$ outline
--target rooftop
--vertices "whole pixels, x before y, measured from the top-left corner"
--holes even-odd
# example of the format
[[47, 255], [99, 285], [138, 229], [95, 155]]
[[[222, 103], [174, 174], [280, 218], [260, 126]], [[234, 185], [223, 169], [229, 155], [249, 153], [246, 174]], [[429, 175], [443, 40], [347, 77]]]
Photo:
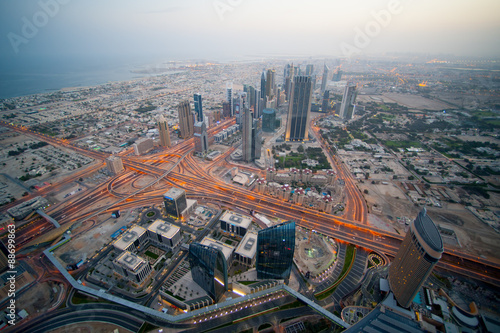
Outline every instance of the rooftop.
[[171, 198], [176, 199], [183, 195], [185, 195], [185, 191], [181, 189], [175, 188], [172, 187], [172, 188], [165, 193], [164, 194], [163, 196], [166, 198]]
[[255, 255], [257, 243], [257, 237], [258, 237], [257, 233], [253, 232], [247, 232], [242, 240], [239, 244], [234, 253], [238, 253], [242, 256], [249, 258], [253, 258]]
[[200, 244], [214, 248], [221, 250], [225, 257], [226, 261], [231, 257], [234, 250], [234, 247], [216, 240], [210, 237], [205, 237], [200, 243]]
[[125, 267], [129, 270], [135, 272], [136, 272], [138, 268], [146, 262], [143, 258], [140, 257], [135, 254], [128, 251], [124, 251], [116, 260], [116, 262]]
[[147, 231], [143, 228], [139, 226], [134, 226], [134, 227], [124, 233], [121, 237], [117, 239], [113, 245], [114, 245], [114, 247], [123, 251], [124, 250], [131, 244], [135, 241], [143, 234]]
[[443, 247], [443, 242], [440, 234], [438, 229], [434, 223], [427, 214], [425, 207], [419, 214], [415, 220], [414, 225], [417, 231], [421, 236], [426, 243], [434, 250], [438, 252], [443, 252], [444, 248]]
[[226, 211], [222, 216], [220, 220], [232, 225], [239, 226], [243, 228], [248, 229], [252, 221], [252, 217], [233, 212], [230, 211]]
[[169, 239], [173, 238], [179, 231], [180, 233], [180, 228], [177, 226], [167, 222], [160, 219], [156, 219], [148, 228], [148, 230]]

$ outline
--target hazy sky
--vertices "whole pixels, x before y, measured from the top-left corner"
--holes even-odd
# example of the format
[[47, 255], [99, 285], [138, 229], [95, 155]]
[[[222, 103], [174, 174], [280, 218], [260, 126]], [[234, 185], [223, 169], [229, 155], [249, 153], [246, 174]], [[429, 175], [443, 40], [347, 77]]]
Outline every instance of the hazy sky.
[[[338, 57], [350, 52], [373, 53], [397, 51], [482, 56], [500, 56], [500, 0], [409, 0], [301, 0], [143, 0], [1, 0], [0, 5], [0, 56], [4, 59], [22, 59], [36, 55], [77, 56], [158, 56], [177, 58], [225, 59], [247, 55], [316, 55]], [[391, 13], [384, 16], [382, 24], [378, 23], [373, 13]], [[368, 38], [361, 38], [359, 32], [368, 30]], [[44, 2], [48, 7], [49, 15], [44, 13]]]

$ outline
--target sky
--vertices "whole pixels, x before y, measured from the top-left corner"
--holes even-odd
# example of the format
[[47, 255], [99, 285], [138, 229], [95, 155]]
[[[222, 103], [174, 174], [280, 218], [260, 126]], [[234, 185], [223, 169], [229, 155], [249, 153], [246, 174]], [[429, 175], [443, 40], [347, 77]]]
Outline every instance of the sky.
[[500, 1], [496, 0], [342, 0], [149, 0], [1, 0], [0, 5], [0, 58], [4, 64], [34, 66], [32, 57], [102, 58], [111, 61], [116, 57], [135, 59], [157, 57], [176, 59], [189, 59], [236, 60], [246, 56], [326, 56], [337, 57], [392, 52], [410, 52], [472, 56], [496, 57], [500, 56]]

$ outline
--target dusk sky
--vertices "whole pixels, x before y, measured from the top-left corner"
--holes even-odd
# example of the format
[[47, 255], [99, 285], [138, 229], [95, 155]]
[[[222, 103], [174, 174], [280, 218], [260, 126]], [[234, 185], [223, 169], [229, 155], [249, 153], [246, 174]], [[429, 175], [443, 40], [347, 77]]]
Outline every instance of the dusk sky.
[[[118, 56], [213, 59], [227, 60], [233, 57], [274, 55], [301, 56], [328, 56], [337, 57], [345, 55], [341, 46], [355, 47], [354, 51], [364, 54], [390, 52], [411, 52], [494, 57], [500, 55], [500, 0], [445, 0], [441, 1], [427, 0], [411, 1], [399, 0], [353, 0], [349, 1], [323, 0], [300, 1], [294, 0], [189, 0], [179, 1], [157, 0], [143, 1], [121, 0], [45, 0], [31, 1], [3, 0], [0, 5], [0, 54], [3, 59], [19, 59], [36, 55], [53, 56]], [[376, 22], [373, 12], [391, 11], [390, 17], [385, 16], [384, 26]], [[57, 9], [50, 5], [53, 16], [44, 14], [41, 3], [61, 3]], [[372, 27], [368, 40], [356, 38], [356, 31], [364, 31]], [[23, 26], [39, 23], [35, 32]]]

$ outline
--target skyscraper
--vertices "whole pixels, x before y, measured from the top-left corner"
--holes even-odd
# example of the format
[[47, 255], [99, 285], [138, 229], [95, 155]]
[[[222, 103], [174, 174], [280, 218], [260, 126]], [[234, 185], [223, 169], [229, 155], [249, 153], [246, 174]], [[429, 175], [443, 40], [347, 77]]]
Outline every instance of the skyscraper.
[[308, 140], [308, 129], [312, 97], [312, 84], [310, 76], [295, 76], [291, 88], [290, 99], [289, 106], [285, 138], [286, 141], [297, 141]]
[[110, 172], [111, 172], [115, 175], [119, 174], [120, 173], [124, 170], [123, 163], [120, 157], [115, 155], [112, 155], [106, 159], [106, 164]]
[[197, 94], [199, 93], [195, 94], [194, 95], [194, 104], [196, 117], [196, 121], [201, 122], [205, 121], [204, 120], [203, 110], [202, 105], [202, 98], [201, 94]]
[[179, 125], [180, 129], [181, 136], [184, 140], [192, 137], [194, 133], [194, 120], [189, 101], [186, 100], [181, 102], [178, 106]]
[[428, 217], [425, 207], [412, 223], [396, 255], [389, 268], [389, 285], [396, 299], [401, 306], [406, 308], [410, 306], [414, 298], [440, 258], [444, 250], [442, 239], [438, 229], [432, 220]]
[[273, 100], [276, 94], [275, 71], [274, 69], [268, 69], [266, 73], [266, 79], [265, 94], [268, 98], [268, 101]]
[[233, 95], [233, 83], [231, 82], [227, 82], [226, 85], [226, 102], [230, 103], [230, 113], [229, 117], [232, 117], [234, 114]]
[[327, 65], [325, 63], [324, 68], [324, 70], [322, 79], [321, 90], [322, 95], [326, 89], [327, 82], [329, 73], [329, 69]]
[[266, 73], [264, 70], [261, 75], [261, 84], [260, 88], [261, 94], [261, 98], [265, 98], [266, 94]]
[[306, 71], [305, 75], [312, 76], [313, 74], [314, 69], [313, 64], [307, 64], [306, 67]]
[[188, 259], [190, 264], [191, 272], [194, 281], [207, 292], [212, 299], [216, 302], [220, 300], [220, 299], [228, 289], [228, 269], [226, 260], [221, 250], [213, 247], [196, 243], [191, 243], [189, 246], [189, 254]]
[[242, 131], [242, 154], [244, 162], [251, 162], [255, 160], [260, 158], [261, 154], [261, 145], [262, 135], [259, 120], [253, 118], [253, 113], [248, 108], [244, 108], [243, 112]]
[[223, 110], [222, 114], [224, 118], [228, 118], [231, 117], [231, 103], [226, 101], [222, 103]]
[[274, 132], [275, 130], [276, 117], [276, 113], [275, 109], [264, 109], [263, 111], [262, 124], [262, 130], [265, 132]]
[[354, 105], [356, 97], [356, 85], [353, 85], [347, 84], [344, 91], [341, 107], [340, 113], [340, 117], [345, 120], [351, 120], [354, 115]]
[[325, 90], [323, 95], [322, 106], [322, 112], [328, 112], [330, 108], [329, 99], [329, 95], [330, 91], [329, 90]]
[[197, 121], [194, 126], [194, 130], [195, 152], [200, 155], [206, 155], [208, 151], [208, 138], [207, 133], [206, 126], [205, 122]]
[[257, 279], [288, 279], [292, 268], [295, 244], [295, 221], [288, 221], [281, 224], [276, 225], [259, 231], [257, 239], [256, 261]]
[[171, 144], [169, 131], [168, 124], [162, 114], [159, 118], [158, 122], [160, 141], [160, 145], [163, 147], [170, 147]]
[[163, 195], [164, 199], [164, 204], [167, 214], [180, 218], [183, 212], [187, 207], [187, 203], [185, 191], [181, 189], [176, 188], [172, 188]]

